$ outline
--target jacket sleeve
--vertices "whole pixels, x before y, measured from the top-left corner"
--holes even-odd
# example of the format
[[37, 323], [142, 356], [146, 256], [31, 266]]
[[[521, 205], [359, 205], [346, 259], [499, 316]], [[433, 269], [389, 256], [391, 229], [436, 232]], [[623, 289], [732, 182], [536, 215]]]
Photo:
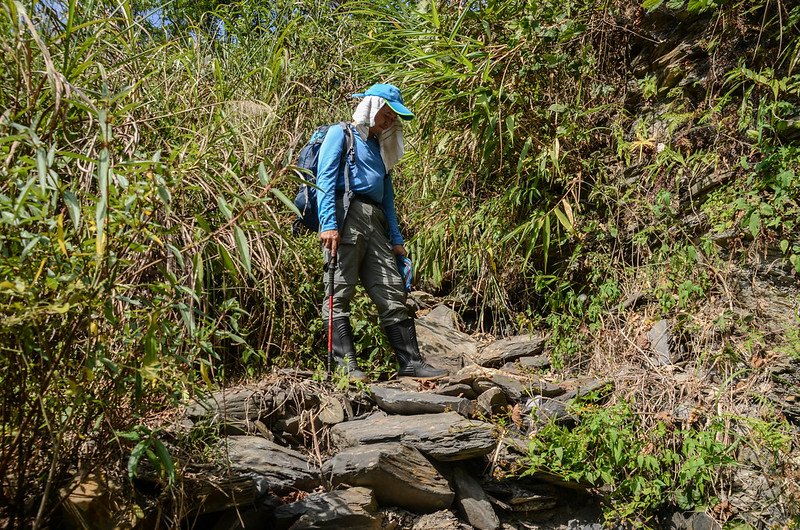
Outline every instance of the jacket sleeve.
[[389, 238], [390, 242], [393, 246], [404, 244], [404, 240], [400, 231], [395, 206], [395, 197], [391, 175], [386, 177], [386, 182], [384, 192], [383, 207], [389, 227]]
[[320, 222], [320, 231], [333, 230], [338, 230], [336, 215], [336, 190], [344, 145], [344, 130], [337, 126], [332, 126], [328, 130], [320, 149], [317, 168], [317, 178], [316, 183], [319, 188], [318, 193], [318, 214]]

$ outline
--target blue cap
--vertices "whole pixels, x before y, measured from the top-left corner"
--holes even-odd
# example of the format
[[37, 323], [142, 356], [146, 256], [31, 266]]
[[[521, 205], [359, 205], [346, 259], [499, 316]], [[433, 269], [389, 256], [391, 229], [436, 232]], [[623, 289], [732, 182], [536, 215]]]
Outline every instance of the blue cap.
[[383, 98], [386, 103], [396, 113], [404, 120], [410, 120], [414, 118], [414, 114], [403, 104], [403, 99], [399, 89], [393, 85], [389, 84], [375, 84], [363, 93], [352, 94], [353, 97], [377, 96]]

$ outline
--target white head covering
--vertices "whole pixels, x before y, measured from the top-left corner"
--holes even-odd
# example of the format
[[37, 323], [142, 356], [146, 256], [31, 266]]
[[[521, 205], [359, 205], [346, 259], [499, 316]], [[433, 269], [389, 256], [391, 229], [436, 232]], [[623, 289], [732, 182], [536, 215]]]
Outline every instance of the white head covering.
[[[381, 133], [379, 137], [380, 153], [388, 173], [404, 154], [404, 145], [403, 132], [401, 120], [397, 119], [391, 128]], [[377, 113], [386, 103], [384, 99], [378, 96], [365, 96], [359, 103], [353, 115], [353, 122], [362, 140], [367, 141], [369, 128], [375, 125], [375, 117]]]

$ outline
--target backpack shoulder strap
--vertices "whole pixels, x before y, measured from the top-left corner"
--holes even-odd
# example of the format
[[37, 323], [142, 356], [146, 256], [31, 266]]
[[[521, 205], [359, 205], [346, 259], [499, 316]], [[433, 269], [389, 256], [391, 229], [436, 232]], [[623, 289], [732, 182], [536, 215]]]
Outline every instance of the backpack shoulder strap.
[[343, 198], [343, 203], [344, 215], [346, 216], [352, 196], [350, 178], [350, 162], [355, 162], [355, 143], [354, 136], [351, 125], [343, 121], [338, 124], [343, 128], [345, 137], [344, 144], [344, 150], [342, 156], [342, 160], [344, 163], [344, 178], [345, 192]]

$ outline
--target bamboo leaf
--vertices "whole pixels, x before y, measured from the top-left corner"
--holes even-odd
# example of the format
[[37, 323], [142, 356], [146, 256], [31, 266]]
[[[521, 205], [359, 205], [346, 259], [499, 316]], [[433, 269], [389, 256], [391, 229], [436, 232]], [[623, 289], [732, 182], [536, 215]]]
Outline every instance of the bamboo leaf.
[[57, 238], [59, 247], [63, 254], [68, 257], [68, 254], [65, 242], [63, 224], [63, 213], [60, 213], [57, 217]]
[[571, 233], [574, 233], [574, 229], [573, 226], [567, 218], [565, 214], [556, 206], [553, 211], [559, 221], [565, 229]]
[[551, 237], [550, 219], [549, 215], [544, 216], [544, 221], [541, 233], [543, 252], [543, 258], [544, 268], [547, 268], [548, 257]]
[[170, 251], [173, 255], [181, 268], [185, 270], [185, 264], [183, 256], [181, 252], [178, 248], [171, 244], [167, 243], [166, 246]]
[[258, 168], [258, 177], [260, 182], [262, 186], [266, 186], [269, 184], [269, 180], [264, 163], [260, 162]]
[[37, 149], [37, 168], [38, 172], [40, 189], [44, 192], [47, 188], [47, 178], [48, 174], [47, 159], [47, 152], [44, 146], [40, 145]]
[[222, 260], [223, 264], [226, 268], [231, 274], [234, 279], [238, 279], [238, 272], [234, 263], [228, 251], [222, 244], [218, 244], [218, 249], [220, 257]]
[[521, 152], [518, 162], [517, 167], [517, 175], [521, 174], [528, 152], [532, 144], [532, 138], [529, 137], [526, 141]]
[[172, 485], [175, 479], [175, 470], [173, 461], [169, 453], [163, 443], [157, 438], [153, 438], [153, 445], [160, 464], [165, 473], [169, 485]]
[[571, 205], [565, 198], [562, 199], [562, 204], [564, 208], [564, 211], [570, 223], [570, 224], [574, 225], [574, 215], [573, 210]]
[[182, 319], [187, 330], [190, 336], [194, 337], [196, 328], [195, 323], [194, 316], [189, 306], [184, 303], [179, 303], [177, 306]]
[[128, 475], [131, 480], [135, 479], [138, 467], [142, 457], [145, 453], [148, 447], [149, 439], [146, 439], [141, 441], [134, 447], [128, 460], [127, 467]]
[[230, 208], [224, 198], [220, 194], [217, 197], [217, 204], [220, 210], [226, 219], [229, 220], [232, 218], [232, 212]]
[[270, 192], [274, 195], [294, 213], [298, 216], [301, 216], [300, 212], [294, 202], [287, 197], [279, 189], [275, 188], [271, 188]]
[[237, 249], [241, 262], [248, 274], [251, 273], [250, 248], [248, 240], [243, 230], [238, 226], [234, 226], [234, 236]]

